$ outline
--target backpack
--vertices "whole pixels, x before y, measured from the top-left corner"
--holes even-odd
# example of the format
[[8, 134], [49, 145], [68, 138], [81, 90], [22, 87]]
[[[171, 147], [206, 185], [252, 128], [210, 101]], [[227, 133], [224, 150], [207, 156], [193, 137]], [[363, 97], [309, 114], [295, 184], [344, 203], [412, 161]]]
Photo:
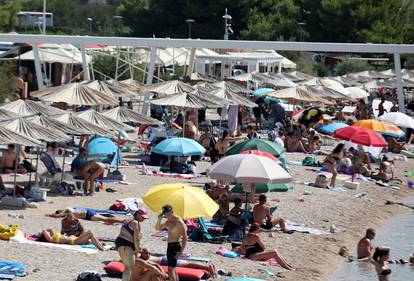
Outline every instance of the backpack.
[[115, 203], [111, 206], [110, 206], [109, 210], [116, 211], [126, 211], [127, 209], [126, 205], [124, 203], [120, 202], [117, 202]]
[[303, 159], [302, 164], [304, 166], [317, 166], [317, 161], [315, 157], [313, 156], [307, 156]]

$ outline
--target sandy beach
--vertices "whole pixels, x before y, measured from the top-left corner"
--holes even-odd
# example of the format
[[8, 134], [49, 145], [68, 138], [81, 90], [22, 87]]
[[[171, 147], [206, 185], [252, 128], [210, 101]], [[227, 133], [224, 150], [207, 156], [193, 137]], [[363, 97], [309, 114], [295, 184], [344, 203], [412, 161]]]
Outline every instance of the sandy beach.
[[[249, 276], [273, 281], [277, 277], [261, 274], [258, 269], [265, 269], [286, 280], [319, 281], [328, 280], [329, 276], [344, 259], [337, 254], [341, 246], [346, 246], [352, 253], [357, 241], [368, 227], [379, 227], [388, 219], [399, 214], [410, 212], [408, 208], [397, 205], [385, 205], [386, 200], [398, 201], [414, 193], [407, 188], [406, 172], [414, 166], [414, 160], [396, 162], [397, 176], [404, 180], [400, 190], [394, 190], [376, 185], [372, 182], [361, 182], [360, 190], [348, 190], [344, 192], [337, 192], [308, 187], [296, 182], [294, 190], [284, 193], [268, 193], [270, 206], [279, 206], [275, 215], [297, 222], [328, 231], [333, 224], [338, 229], [337, 233], [326, 235], [314, 235], [299, 233], [287, 234], [275, 233], [274, 237], [269, 237], [269, 233], [261, 234], [268, 249], [277, 249], [284, 258], [298, 270], [288, 271], [279, 267], [262, 265], [258, 263], [242, 259], [232, 259], [219, 256], [215, 253], [221, 245], [189, 242], [186, 252], [190, 253], [194, 256], [207, 257], [220, 269], [232, 272], [234, 277]], [[125, 158], [131, 163], [129, 167], [121, 169], [130, 185], [105, 184], [105, 188], [110, 187], [118, 191], [114, 193], [102, 191], [91, 197], [69, 196], [49, 196], [47, 202], [40, 202], [39, 208], [22, 210], [0, 209], [0, 223], [4, 225], [17, 224], [21, 230], [31, 234], [50, 227], [60, 230], [60, 220], [47, 217], [44, 214], [67, 207], [89, 207], [107, 210], [117, 199], [132, 197], [142, 197], [151, 186], [163, 183], [183, 182], [175, 179], [141, 175], [141, 170], [136, 167], [137, 157], [130, 153]], [[54, 280], [61, 281], [74, 280], [78, 274], [84, 271], [95, 271], [103, 273], [103, 261], [119, 260], [117, 251], [107, 251], [94, 254], [75, 253], [64, 250], [10, 242], [0, 241], [0, 260], [23, 262], [28, 266], [28, 276], [17, 280], [31, 280], [35, 281]], [[156, 214], [150, 211], [150, 219], [142, 224], [144, 235], [142, 246], [149, 248], [151, 252], [160, 254], [166, 251], [166, 241], [150, 235], [155, 232]], [[120, 226], [87, 221], [81, 221], [98, 236], [115, 238], [119, 231]], [[316, 172], [301, 166], [290, 165], [290, 172], [295, 182], [314, 181]], [[197, 162], [198, 172], [204, 172], [209, 162]], [[192, 180], [191, 183], [200, 184], [210, 181], [207, 177]], [[302, 160], [304, 155], [288, 155], [287, 160]], [[23, 214], [24, 218], [11, 218], [8, 213]], [[365, 192], [366, 196], [357, 199], [354, 195]], [[12, 179], [10, 176], [4, 176], [5, 183], [10, 183]], [[19, 183], [27, 179], [23, 177], [18, 177]], [[312, 193], [304, 196], [304, 191]], [[115, 280], [105, 277], [104, 280]], [[223, 245], [229, 247], [229, 243]]]

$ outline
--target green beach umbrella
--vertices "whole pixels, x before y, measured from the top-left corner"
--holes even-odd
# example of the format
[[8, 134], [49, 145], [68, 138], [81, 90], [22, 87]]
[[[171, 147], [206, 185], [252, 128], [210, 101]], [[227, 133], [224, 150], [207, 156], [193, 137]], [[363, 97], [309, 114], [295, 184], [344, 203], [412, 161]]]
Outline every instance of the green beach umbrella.
[[[285, 192], [294, 188], [293, 184], [289, 183], [274, 184], [270, 183], [266, 184], [262, 183], [257, 183], [259, 184], [255, 184], [255, 192], [258, 193], [277, 192]], [[244, 190], [242, 184], [237, 183], [233, 189], [232, 188], [231, 192], [236, 193], [244, 193]]]
[[285, 152], [285, 148], [282, 147], [270, 141], [256, 138], [252, 138], [252, 139], [244, 141], [239, 142], [232, 146], [227, 150], [226, 155], [232, 155], [239, 154], [244, 151], [251, 150], [257, 150], [267, 152], [272, 155], [274, 156], [278, 156], [283, 153]]

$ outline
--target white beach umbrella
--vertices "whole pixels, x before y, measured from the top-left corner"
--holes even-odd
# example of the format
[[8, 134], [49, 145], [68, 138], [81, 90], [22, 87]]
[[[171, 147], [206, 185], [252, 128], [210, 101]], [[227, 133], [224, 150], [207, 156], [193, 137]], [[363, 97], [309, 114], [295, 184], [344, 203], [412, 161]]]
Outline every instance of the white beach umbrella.
[[237, 154], [235, 155], [227, 156], [221, 159], [209, 168], [207, 172], [210, 178], [227, 181], [241, 183], [287, 183], [291, 181], [292, 177], [279, 165], [273, 160], [269, 158], [252, 154]]
[[135, 128], [132, 127], [116, 120], [108, 117], [103, 114], [91, 109], [91, 110], [84, 111], [77, 114], [76, 116], [104, 129], [115, 131], [135, 131]]
[[115, 108], [102, 112], [102, 114], [108, 117], [116, 120], [123, 123], [132, 122], [141, 124], [160, 125], [162, 124], [162, 122], [156, 119], [146, 116], [134, 111], [122, 106], [120, 106]]
[[0, 108], [0, 120], [4, 120], [14, 118], [16, 117], [16, 114], [12, 112], [5, 109]]
[[369, 93], [362, 89], [358, 87], [346, 87], [348, 88], [344, 88], [350, 93], [349, 96], [350, 98], [355, 99], [359, 99], [369, 97]]
[[172, 81], [168, 81], [154, 84], [150, 85], [145, 88], [146, 91], [156, 93], [162, 95], [170, 95], [183, 92], [191, 92], [195, 90], [195, 88], [190, 85], [185, 83], [178, 80], [170, 80]]
[[47, 115], [47, 116], [51, 115], [62, 114], [66, 112], [60, 109], [50, 106], [46, 105], [30, 100], [20, 100], [22, 99], [11, 102], [2, 104], [0, 108], [14, 113], [16, 115], [13, 117], [22, 116], [26, 116], [40, 114]]
[[54, 118], [59, 121], [70, 125], [74, 127], [83, 131], [87, 131], [89, 135], [90, 134], [94, 134], [102, 136], [113, 136], [115, 135], [108, 130], [94, 124], [74, 115], [73, 113], [67, 113], [54, 117]]
[[410, 128], [414, 129], [414, 119], [411, 117], [403, 113], [399, 112], [391, 112], [383, 115], [379, 117], [379, 120], [386, 122], [391, 123], [399, 127], [406, 128]]

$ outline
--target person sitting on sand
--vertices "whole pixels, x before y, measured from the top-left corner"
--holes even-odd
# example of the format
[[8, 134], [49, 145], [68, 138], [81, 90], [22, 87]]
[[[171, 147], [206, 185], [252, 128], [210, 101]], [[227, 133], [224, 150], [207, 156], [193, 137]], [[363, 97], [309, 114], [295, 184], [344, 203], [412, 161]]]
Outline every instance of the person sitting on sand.
[[228, 194], [229, 192], [229, 186], [221, 186], [212, 182], [210, 183], [206, 183], [204, 187], [204, 191], [205, 190], [207, 195], [215, 201], [219, 199], [222, 193], [223, 194]]
[[357, 255], [358, 259], [361, 259], [366, 258], [371, 256], [373, 247], [371, 243], [373, 239], [374, 239], [376, 234], [374, 229], [372, 228], [368, 228], [364, 237], [358, 242], [357, 249]]
[[258, 223], [261, 229], [270, 230], [274, 227], [279, 224], [282, 232], [287, 232], [284, 219], [282, 218], [273, 218], [269, 207], [267, 203], [267, 196], [263, 194], [262, 193], [259, 197], [259, 203], [254, 206], [253, 211], [253, 222]]
[[234, 206], [230, 211], [227, 217], [227, 219], [223, 226], [222, 235], [232, 235], [232, 233], [241, 227], [242, 223], [242, 215], [245, 211], [241, 208], [242, 206], [242, 201], [239, 197], [234, 200]]
[[[72, 161], [71, 168], [71, 172], [80, 177], [84, 179], [85, 182], [84, 187], [84, 195], [93, 195], [95, 191], [95, 179], [99, 177], [100, 175], [104, 173], [104, 164], [101, 164], [94, 161], [86, 161], [87, 153], [85, 148], [80, 148], [78, 156]], [[88, 187], [89, 184], [89, 189]]]
[[20, 160], [20, 156], [16, 158], [16, 153], [15, 146], [14, 144], [10, 144], [7, 146], [7, 150], [4, 151], [2, 156], [2, 160], [0, 164], [0, 172], [3, 173], [14, 173], [16, 165], [16, 160], [17, 162], [17, 173], [25, 174], [28, 171], [21, 165], [19, 165]]
[[2, 177], [0, 175], [0, 191], [5, 191], [6, 189], [6, 188], [3, 181]]
[[[85, 208], [87, 209], [78, 209], [72, 210], [74, 217], [78, 219], [82, 219], [92, 221], [101, 221], [107, 223], [122, 223], [126, 220], [122, 218], [118, 218], [111, 214], [105, 214], [103, 215], [99, 214], [93, 209]], [[65, 214], [65, 210], [57, 210], [53, 213], [47, 214], [45, 215], [51, 217], [56, 218], [62, 218], [66, 216]]]
[[258, 223], [253, 223], [250, 227], [249, 232], [243, 240], [241, 246], [232, 250], [234, 250], [243, 255], [245, 255], [245, 258], [256, 261], [265, 261], [274, 258], [280, 266], [286, 269], [291, 270], [295, 270], [294, 267], [289, 264], [280, 256], [276, 250], [266, 251], [265, 245], [258, 234], [259, 230], [260, 232], [260, 227]]
[[372, 169], [370, 157], [368, 152], [361, 151], [363, 150], [361, 149], [356, 149], [352, 147], [348, 149], [351, 155], [351, 159], [354, 164], [353, 165], [353, 173], [358, 173], [362, 175], [367, 176], [371, 173]]
[[72, 235], [68, 236], [63, 234], [59, 232], [56, 232], [52, 229], [46, 229], [48, 230], [43, 230], [41, 233], [46, 240], [50, 243], [60, 244], [77, 245], [81, 245], [91, 243], [99, 250], [103, 251], [105, 250], [101, 242], [93, 235], [91, 231], [88, 231], [84, 232], [79, 236]]
[[403, 142], [399, 142], [393, 137], [388, 137], [387, 140], [388, 145], [388, 149], [390, 152], [397, 153], [401, 153], [402, 150], [405, 150], [405, 143]]
[[141, 254], [135, 258], [135, 260], [129, 280], [130, 281], [160, 281], [167, 280], [168, 276], [163, 270], [160, 265], [150, 260], [149, 259], [149, 253], [145, 248], [141, 250]]
[[394, 165], [393, 161], [389, 161], [388, 156], [384, 155], [380, 163], [379, 173], [370, 177], [375, 180], [379, 180], [385, 182], [395, 181], [396, 182], [401, 184], [402, 180], [395, 177], [394, 170]]
[[323, 167], [325, 167], [328, 172], [332, 173], [332, 177], [330, 183], [331, 187], [335, 187], [336, 182], [336, 178], [338, 173], [335, 167], [335, 166], [340, 160], [343, 157], [344, 145], [343, 143], [339, 143], [334, 149], [325, 159], [323, 163]]
[[217, 201], [216, 199], [216, 202], [219, 206], [219, 210], [215, 213], [213, 217], [213, 221], [219, 224], [224, 224], [226, 221], [229, 214], [229, 208], [230, 210], [228, 194], [227, 193], [223, 193], [223, 195], [222, 193]]
[[292, 133], [287, 138], [286, 145], [285, 143], [288, 152], [299, 152], [308, 153], [308, 152], [305, 147], [305, 145], [302, 139], [299, 135]]
[[[177, 262], [177, 266], [180, 267], [198, 269], [204, 270], [208, 272], [212, 278], [216, 278], [217, 276], [217, 272], [214, 264], [210, 263], [204, 263], [186, 260], [180, 259]], [[143, 248], [141, 251], [140, 258], [146, 261], [148, 261], [160, 266], [168, 266], [168, 263], [167, 256], [152, 256], [147, 248]], [[130, 279], [133, 280], [135, 279]]]
[[85, 232], [85, 228], [84, 227], [79, 220], [75, 217], [72, 208], [68, 208], [64, 210], [64, 217], [61, 222], [61, 233], [68, 236], [74, 235], [75, 236], [79, 236]]

